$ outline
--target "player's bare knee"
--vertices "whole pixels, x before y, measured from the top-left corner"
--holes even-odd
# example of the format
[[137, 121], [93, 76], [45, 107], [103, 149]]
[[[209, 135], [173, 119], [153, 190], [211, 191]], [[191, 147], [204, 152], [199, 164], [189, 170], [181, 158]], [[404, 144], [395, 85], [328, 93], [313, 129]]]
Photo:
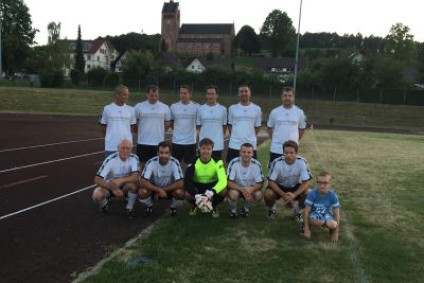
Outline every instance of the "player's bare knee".
[[136, 183], [126, 183], [123, 188], [125, 192], [126, 191], [129, 191], [133, 193], [137, 193], [138, 187]]
[[185, 198], [185, 194], [184, 190], [180, 189], [178, 189], [173, 193], [173, 197], [179, 200], [181, 200]]
[[140, 198], [143, 199], [148, 198], [151, 194], [152, 193], [148, 190], [143, 188], [141, 189], [139, 189], [138, 193]]
[[314, 226], [322, 226], [324, 223], [324, 221], [322, 220], [310, 219], [310, 224]]
[[262, 192], [261, 191], [257, 191], [253, 193], [252, 196], [254, 202], [260, 202], [262, 200], [263, 196]]
[[332, 220], [328, 220], [327, 222], [326, 220], [326, 226], [330, 229], [336, 229], [338, 225], [336, 221]]
[[227, 196], [230, 200], [234, 201], [238, 200], [239, 196], [239, 192], [235, 190], [229, 190]]
[[268, 187], [265, 191], [265, 192], [264, 196], [265, 200], [275, 200], [276, 195], [275, 194], [273, 190], [269, 188]]

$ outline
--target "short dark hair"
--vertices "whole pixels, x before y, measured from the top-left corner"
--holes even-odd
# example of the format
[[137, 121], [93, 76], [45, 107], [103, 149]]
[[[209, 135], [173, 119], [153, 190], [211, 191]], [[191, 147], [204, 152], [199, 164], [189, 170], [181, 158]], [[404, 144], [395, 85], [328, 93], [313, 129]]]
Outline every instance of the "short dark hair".
[[187, 89], [190, 94], [191, 92], [191, 86], [187, 84], [183, 84], [185, 85], [182, 85], [181, 84], [180, 89], [182, 88]]
[[253, 145], [251, 143], [245, 142], [247, 143], [243, 143], [240, 148], [241, 150], [242, 147], [246, 147], [253, 148]]
[[128, 91], [128, 87], [124, 85], [118, 85], [115, 89], [115, 95], [121, 94], [124, 89], [127, 89]]
[[285, 86], [281, 89], [281, 94], [283, 94], [283, 92], [293, 92], [291, 93], [295, 94], [295, 92], [294, 88]]
[[238, 88], [239, 89], [243, 87], [246, 87], [250, 89], [250, 86], [247, 84], [240, 84]]
[[284, 142], [283, 147], [283, 152], [286, 147], [290, 147], [294, 148], [296, 153], [298, 152], [298, 145], [295, 141], [291, 140], [287, 140], [289, 141]]
[[209, 89], [215, 89], [216, 92], [218, 92], [218, 87], [214, 85], [208, 85], [207, 87], [206, 85], [206, 90]]
[[331, 177], [331, 174], [330, 173], [326, 171], [324, 171], [320, 172], [317, 176], [318, 177], [327, 177], [327, 176]]
[[169, 151], [172, 152], [172, 146], [171, 142], [167, 141], [162, 141], [158, 144], [158, 148], [157, 150], [159, 153], [159, 148], [160, 148], [163, 147], [161, 148], [167, 147], [171, 150]]
[[201, 147], [205, 145], [209, 145], [213, 147], [212, 148], [214, 147], [214, 143], [211, 139], [207, 138], [202, 139], [199, 143], [199, 147]]
[[152, 90], [157, 90], [160, 88], [156, 85], [152, 85], [154, 84], [150, 85], [149, 85], [146, 90], [146, 93], [148, 93]]

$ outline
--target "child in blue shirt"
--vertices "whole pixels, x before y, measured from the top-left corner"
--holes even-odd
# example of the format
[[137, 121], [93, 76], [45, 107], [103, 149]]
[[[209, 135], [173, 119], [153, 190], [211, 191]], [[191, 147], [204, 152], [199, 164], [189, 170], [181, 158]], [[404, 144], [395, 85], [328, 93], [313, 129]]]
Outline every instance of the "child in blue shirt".
[[310, 225], [327, 227], [330, 231], [330, 237], [332, 242], [338, 242], [338, 235], [340, 220], [339, 208], [340, 206], [337, 196], [331, 188], [331, 175], [327, 172], [323, 172], [317, 175], [317, 188], [311, 191], [307, 196], [305, 201], [304, 230], [304, 235], [307, 239], [311, 237]]

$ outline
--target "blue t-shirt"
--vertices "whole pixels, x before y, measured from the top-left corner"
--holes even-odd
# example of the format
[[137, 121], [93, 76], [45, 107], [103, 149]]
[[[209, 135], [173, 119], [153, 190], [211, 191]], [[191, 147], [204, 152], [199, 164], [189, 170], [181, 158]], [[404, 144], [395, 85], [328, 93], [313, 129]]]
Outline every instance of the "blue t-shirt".
[[311, 207], [311, 213], [317, 213], [321, 215], [323, 215], [328, 214], [333, 215], [333, 209], [336, 209], [340, 207], [339, 201], [337, 196], [331, 188], [325, 196], [320, 195], [318, 189], [313, 189], [307, 196], [305, 201], [305, 205], [309, 207]]

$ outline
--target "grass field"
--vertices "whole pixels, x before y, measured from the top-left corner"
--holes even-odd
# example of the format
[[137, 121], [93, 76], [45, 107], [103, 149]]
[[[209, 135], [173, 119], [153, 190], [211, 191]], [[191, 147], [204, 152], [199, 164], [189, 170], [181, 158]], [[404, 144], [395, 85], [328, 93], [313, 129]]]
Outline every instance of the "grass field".
[[[187, 216], [187, 205], [176, 219], [165, 217], [156, 225], [151, 233], [143, 237], [132, 246], [121, 250], [118, 255], [104, 265], [98, 274], [88, 278], [84, 282], [302, 282], [421, 282], [424, 277], [424, 242], [423, 207], [424, 137], [417, 135], [404, 135], [315, 130], [308, 130], [302, 143], [301, 154], [308, 159], [314, 174], [325, 168], [333, 174], [333, 185], [340, 198], [342, 214], [340, 240], [338, 244], [330, 243], [327, 230], [314, 229], [310, 241], [298, 234], [299, 224], [295, 223], [291, 211], [279, 203], [277, 219], [273, 220], [265, 219], [266, 208], [263, 203], [251, 209], [251, 219], [230, 220], [226, 213], [228, 208], [225, 202], [221, 207], [221, 218], [213, 219], [208, 215]], [[127, 261], [140, 256], [153, 260], [149, 264], [132, 266]], [[266, 164], [269, 149], [265, 146], [259, 152], [261, 163]]]
[[[383, 105], [379, 104], [370, 104], [347, 102], [338, 102], [320, 101], [300, 100], [296, 102], [305, 112], [309, 123], [340, 125], [373, 126], [377, 127], [402, 129], [416, 131], [423, 131], [424, 111], [422, 106]], [[79, 114], [100, 115], [103, 106], [113, 100], [113, 91], [102, 91], [71, 89], [51, 89], [8, 87], [0, 87], [0, 112], [9, 112]], [[252, 94], [252, 101], [260, 105], [262, 109], [265, 123], [270, 111], [281, 103], [280, 97], [258, 96]], [[144, 93], [131, 92], [128, 104], [133, 105], [146, 99]], [[169, 105], [179, 100], [178, 94], [162, 93], [160, 99]], [[227, 107], [238, 102], [238, 97], [234, 96], [223, 96], [219, 98], [220, 103]], [[204, 103], [204, 93], [195, 93], [192, 98], [199, 103]]]

